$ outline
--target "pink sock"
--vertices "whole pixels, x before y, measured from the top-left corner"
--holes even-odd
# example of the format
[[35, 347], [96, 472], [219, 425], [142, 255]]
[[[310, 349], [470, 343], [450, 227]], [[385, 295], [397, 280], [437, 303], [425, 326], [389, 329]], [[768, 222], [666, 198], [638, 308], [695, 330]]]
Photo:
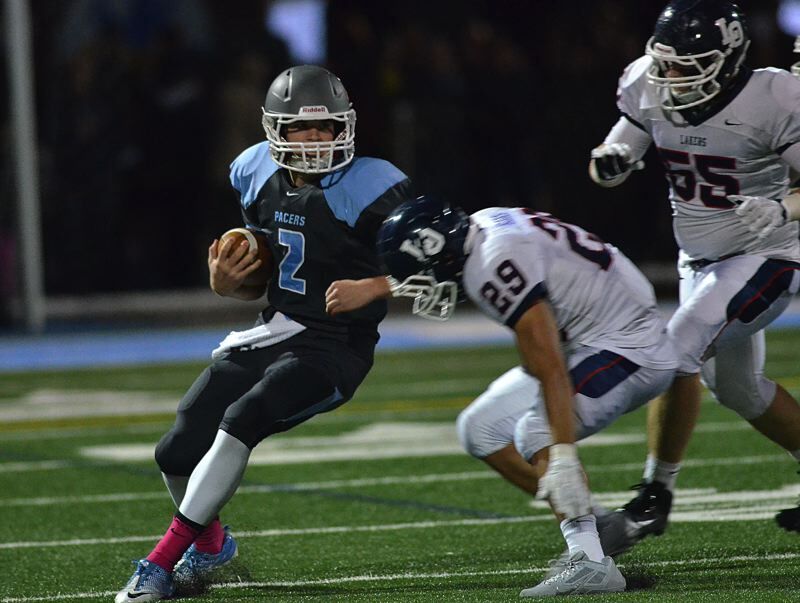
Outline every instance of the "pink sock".
[[224, 530], [218, 518], [215, 518], [199, 535], [194, 542], [196, 548], [199, 552], [216, 555], [222, 550], [224, 535]]
[[180, 559], [201, 531], [186, 524], [176, 517], [174, 517], [171, 525], [165, 534], [150, 554], [147, 556], [147, 560], [160, 566], [169, 572], [172, 572], [175, 565]]

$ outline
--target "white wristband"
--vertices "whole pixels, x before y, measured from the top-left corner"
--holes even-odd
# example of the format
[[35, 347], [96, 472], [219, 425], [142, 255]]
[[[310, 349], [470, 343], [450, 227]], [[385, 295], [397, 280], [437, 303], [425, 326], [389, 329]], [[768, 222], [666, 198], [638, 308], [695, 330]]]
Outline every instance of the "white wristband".
[[577, 448], [574, 444], [561, 443], [550, 446], [549, 451], [549, 456], [551, 460], [562, 459], [578, 459]]

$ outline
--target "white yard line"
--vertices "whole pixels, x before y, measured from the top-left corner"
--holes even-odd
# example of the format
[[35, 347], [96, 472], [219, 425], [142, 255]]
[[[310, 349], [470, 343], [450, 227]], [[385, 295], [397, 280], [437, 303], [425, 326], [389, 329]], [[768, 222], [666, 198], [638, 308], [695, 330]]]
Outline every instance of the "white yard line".
[[[269, 485], [241, 486], [236, 495], [278, 493], [290, 491], [309, 491], [405, 484], [451, 482], [490, 479], [499, 479], [498, 475], [490, 471], [477, 471], [450, 473], [396, 476], [310, 482], [288, 483]], [[78, 496], [44, 497], [0, 499], [0, 507], [27, 506], [42, 506], [124, 502], [146, 500], [167, 499], [167, 494], [165, 490], [145, 492], [132, 492]], [[745, 457], [729, 457], [698, 459], [690, 459], [684, 463], [684, 467], [700, 467], [755, 464], [785, 461], [789, 458], [785, 455], [760, 455]], [[587, 471], [591, 474], [624, 471], [639, 471], [642, 467], [642, 462], [634, 462], [597, 466], [587, 465]]]
[[[769, 519], [780, 508], [793, 505], [797, 489], [794, 485], [785, 485], [779, 488], [729, 492], [718, 492], [714, 489], [692, 490], [676, 490], [677, 505], [669, 517], [673, 523], [688, 522], [720, 522]], [[489, 518], [471, 518], [441, 521], [428, 521], [360, 526], [340, 526], [308, 528], [275, 529], [245, 532], [236, 532], [238, 538], [263, 538], [361, 532], [374, 532], [451, 527], [482, 526], [500, 524], [552, 521], [551, 516], [547, 509], [541, 509], [542, 513], [524, 516]], [[0, 543], [0, 549], [51, 548], [55, 547], [99, 545], [157, 541], [160, 535], [97, 538], [41, 541], [28, 541]], [[631, 494], [627, 491], [599, 493], [596, 497], [601, 504], [618, 504], [624, 502]], [[539, 505], [537, 500], [533, 506]]]
[[[360, 583], [383, 582], [480, 577], [486, 576], [524, 575], [546, 571], [547, 567], [539, 566], [530, 568], [478, 571], [412, 573], [408, 572], [391, 574], [373, 574], [346, 576], [308, 580], [260, 582], [256, 581], [230, 582], [210, 585], [212, 589], [219, 590], [250, 588], [295, 588]], [[764, 555], [747, 555], [728, 557], [708, 557], [697, 559], [689, 559], [648, 562], [646, 567], [669, 567], [704, 566], [717, 563], [742, 563], [792, 560], [800, 558], [800, 554], [785, 553]], [[31, 603], [109, 597], [116, 595], [116, 590], [38, 596], [10, 597], [0, 599], [0, 603]], [[623, 563], [618, 566], [624, 571], [626, 565]]]

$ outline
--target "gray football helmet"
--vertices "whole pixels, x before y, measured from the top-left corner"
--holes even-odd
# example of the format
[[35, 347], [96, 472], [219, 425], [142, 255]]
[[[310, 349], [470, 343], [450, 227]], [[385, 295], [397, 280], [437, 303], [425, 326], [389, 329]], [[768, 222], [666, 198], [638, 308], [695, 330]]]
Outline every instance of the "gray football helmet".
[[[341, 80], [327, 69], [313, 65], [302, 65], [286, 69], [273, 81], [268, 90], [263, 108], [262, 124], [269, 142], [272, 159], [281, 167], [308, 174], [329, 172], [345, 166], [353, 159], [355, 150], [355, 130], [356, 114]], [[333, 120], [335, 124], [335, 139], [329, 142], [287, 142], [284, 136], [285, 127], [295, 121]]]

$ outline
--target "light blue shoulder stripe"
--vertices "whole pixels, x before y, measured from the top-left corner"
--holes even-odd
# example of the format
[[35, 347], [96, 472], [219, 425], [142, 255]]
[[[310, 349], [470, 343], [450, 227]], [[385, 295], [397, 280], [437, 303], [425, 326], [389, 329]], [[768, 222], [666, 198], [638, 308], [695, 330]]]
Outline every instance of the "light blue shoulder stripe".
[[327, 202], [335, 217], [353, 227], [363, 210], [389, 189], [407, 178], [405, 174], [392, 164], [387, 161], [375, 158], [365, 157], [355, 158], [349, 168], [323, 177], [321, 183]]
[[230, 167], [230, 180], [232, 185], [240, 194], [241, 205], [246, 208], [256, 200], [259, 191], [265, 182], [280, 168], [272, 159], [269, 153], [269, 143], [265, 141], [249, 148], [242, 152], [232, 163]]

